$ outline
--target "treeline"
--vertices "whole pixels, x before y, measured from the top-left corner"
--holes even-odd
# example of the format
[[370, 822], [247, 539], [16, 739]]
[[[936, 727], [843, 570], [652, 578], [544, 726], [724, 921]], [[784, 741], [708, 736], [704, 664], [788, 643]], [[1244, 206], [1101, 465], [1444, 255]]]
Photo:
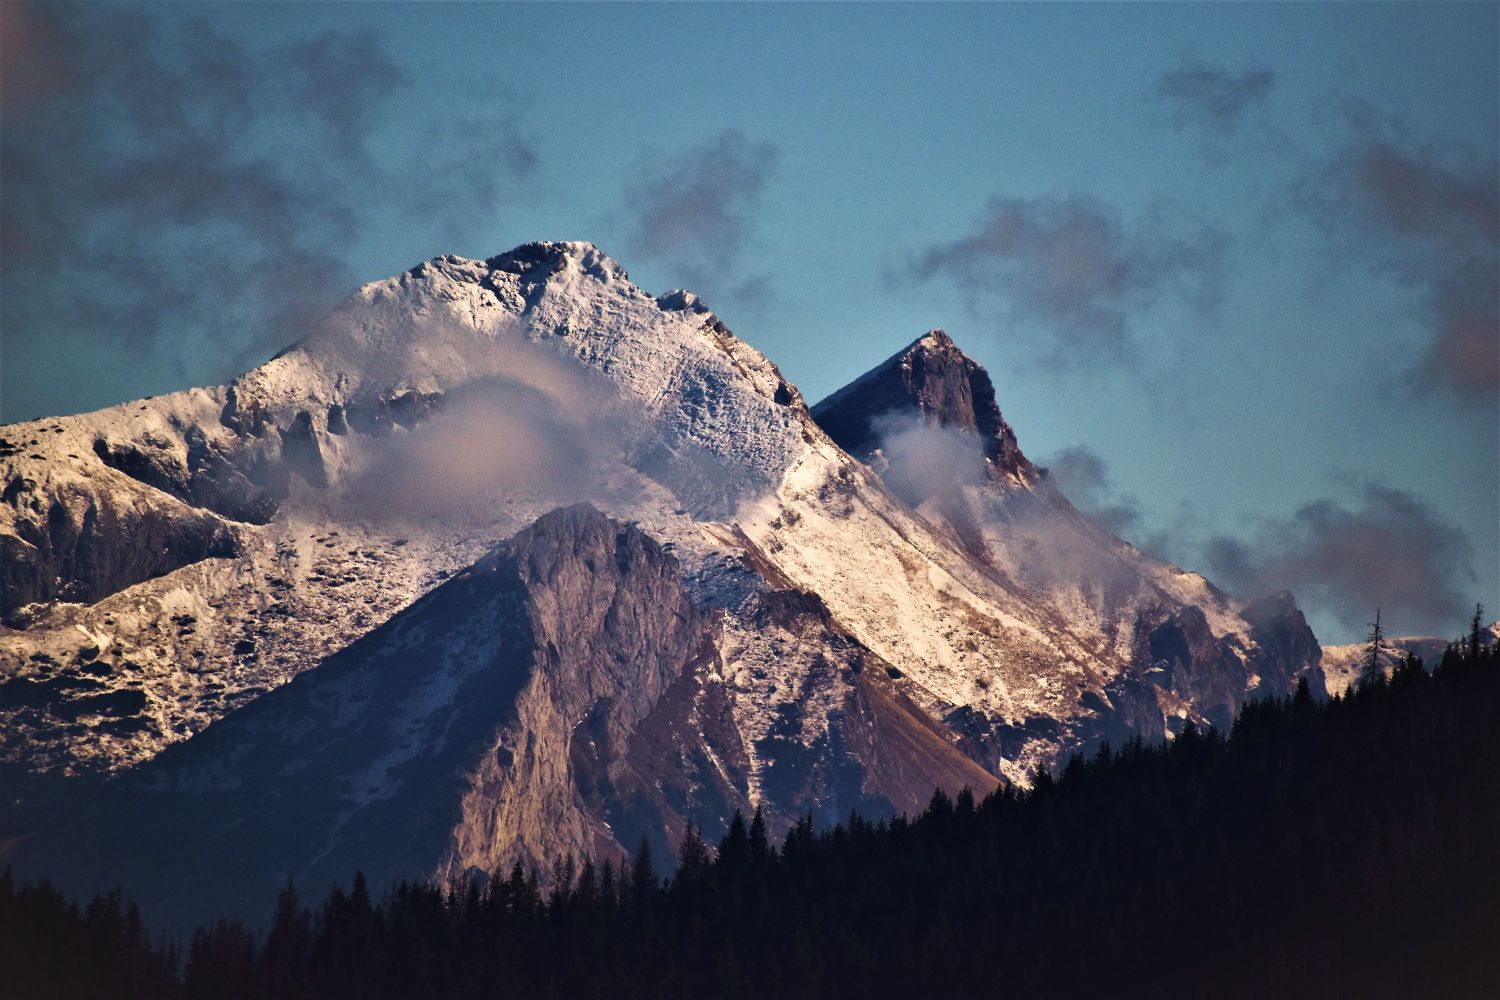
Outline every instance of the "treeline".
[[78, 909], [46, 884], [18, 888], [8, 874], [0, 881], [0, 993], [12, 997], [350, 998], [868, 996], [1159, 997], [1500, 997], [1500, 658], [1493, 649], [1471, 643], [1450, 650], [1431, 674], [1415, 659], [1324, 704], [1301, 688], [1294, 697], [1252, 703], [1227, 733], [1188, 728], [1167, 747], [1133, 742], [1071, 759], [1056, 778], [1038, 773], [1033, 790], [935, 796], [921, 816], [872, 823], [858, 816], [829, 831], [804, 820], [773, 841], [760, 820], [737, 818], [716, 850], [690, 835], [673, 867], [657, 865], [644, 847], [634, 862], [559, 864], [545, 883], [519, 869], [461, 888], [406, 884], [375, 901], [361, 876], [308, 909], [288, 886], [265, 935], [230, 921], [199, 929], [185, 942], [153, 942], [130, 903], [113, 893]]

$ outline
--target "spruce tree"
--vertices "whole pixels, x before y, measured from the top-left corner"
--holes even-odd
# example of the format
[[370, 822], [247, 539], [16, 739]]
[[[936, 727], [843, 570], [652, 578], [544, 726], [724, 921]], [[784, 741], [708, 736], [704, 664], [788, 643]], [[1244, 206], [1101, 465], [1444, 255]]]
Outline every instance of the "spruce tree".
[[272, 926], [259, 959], [259, 974], [262, 986], [268, 994], [293, 1000], [306, 996], [308, 991], [306, 968], [311, 948], [312, 933], [310, 913], [301, 906], [291, 878], [279, 894]]
[[606, 857], [603, 862], [600, 875], [600, 886], [599, 895], [602, 902], [608, 906], [612, 906], [618, 902], [618, 897], [615, 866], [611, 858]]
[[631, 873], [631, 892], [633, 904], [641, 908], [657, 890], [658, 885], [653, 865], [652, 853], [649, 839], [646, 834], [642, 834]]
[[770, 852], [766, 824], [762, 807], [757, 805], [752, 820], [749, 833], [749, 847], [752, 861], [757, 864], [763, 863], [769, 856]]
[[1377, 614], [1374, 622], [1370, 623], [1363, 681], [1367, 684], [1374, 684], [1383, 678], [1383, 671], [1381, 666], [1380, 657], [1383, 645], [1384, 635], [1381, 619], [1381, 609], [1377, 607]]
[[573, 895], [575, 900], [580, 904], [586, 907], [591, 907], [596, 901], [598, 894], [596, 869], [591, 855], [585, 854], [578, 868], [578, 874]]
[[742, 868], [750, 852], [750, 844], [746, 825], [742, 813], [736, 808], [727, 831], [719, 846], [719, 859], [725, 870]]
[[679, 849], [678, 860], [678, 879], [690, 882], [699, 876], [709, 863], [710, 859], [708, 849], [699, 832], [689, 820]]

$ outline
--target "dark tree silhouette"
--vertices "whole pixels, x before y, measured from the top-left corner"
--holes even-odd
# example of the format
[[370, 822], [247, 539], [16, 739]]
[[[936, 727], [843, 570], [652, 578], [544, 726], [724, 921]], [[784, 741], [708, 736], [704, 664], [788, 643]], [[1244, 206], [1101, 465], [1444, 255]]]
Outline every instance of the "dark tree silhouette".
[[288, 884], [263, 935], [229, 920], [190, 933], [184, 961], [171, 941], [152, 947], [139, 915], [121, 892], [105, 893], [80, 910], [47, 884], [23, 885], [0, 873], [0, 995], [68, 1000], [75, 997], [455, 998], [869, 996], [993, 995], [1023, 997], [1486, 997], [1500, 995], [1500, 965], [1491, 958], [1500, 899], [1500, 653], [1470, 632], [1430, 673], [1410, 654], [1383, 680], [1319, 702], [1303, 682], [1291, 696], [1252, 701], [1226, 731], [1188, 726], [1172, 741], [1153, 745], [1140, 738], [1070, 757], [1058, 776], [1039, 770], [1029, 790], [1008, 784], [987, 794], [935, 792], [923, 814], [871, 821], [857, 814], [827, 830], [803, 815], [776, 844], [765, 813], [731, 818], [715, 858], [694, 824], [682, 838], [675, 877], [659, 880], [647, 837], [631, 863], [561, 860], [543, 897], [536, 873], [516, 864], [507, 875], [446, 887], [404, 882], [375, 902], [362, 874], [308, 911]]
[[1377, 607], [1377, 612], [1374, 623], [1370, 623], [1370, 631], [1368, 635], [1363, 676], [1363, 683], [1368, 684], [1380, 683], [1384, 675], [1380, 657], [1383, 647], [1384, 633], [1381, 621], [1381, 609]]

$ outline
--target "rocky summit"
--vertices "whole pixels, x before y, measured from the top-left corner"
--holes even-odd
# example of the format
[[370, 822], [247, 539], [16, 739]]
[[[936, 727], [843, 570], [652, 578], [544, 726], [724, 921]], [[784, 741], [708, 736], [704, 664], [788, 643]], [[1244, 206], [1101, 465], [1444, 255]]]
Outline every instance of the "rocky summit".
[[1022, 451], [989, 375], [941, 332], [930, 333], [815, 407], [691, 292], [650, 296], [590, 243], [535, 243], [483, 261], [444, 256], [355, 292], [318, 330], [230, 384], [0, 428], [0, 764], [7, 794], [0, 840], [17, 871], [69, 876], [78, 892], [119, 880], [173, 920], [194, 915], [185, 887], [211, 869], [235, 905], [260, 913], [288, 877], [326, 882], [362, 867], [377, 886], [402, 877], [460, 878], [522, 862], [544, 871], [563, 856], [619, 857], [645, 835], [667, 857], [690, 823], [716, 838], [736, 810], [763, 809], [771, 823], [916, 810], [934, 791], [1017, 782], [1105, 740], [1168, 738], [1188, 722], [1224, 724], [1247, 699], [1290, 691], [1304, 677], [1321, 693], [1320, 648], [1290, 594], [1230, 596], [1197, 575], [1152, 559], [1082, 515]]

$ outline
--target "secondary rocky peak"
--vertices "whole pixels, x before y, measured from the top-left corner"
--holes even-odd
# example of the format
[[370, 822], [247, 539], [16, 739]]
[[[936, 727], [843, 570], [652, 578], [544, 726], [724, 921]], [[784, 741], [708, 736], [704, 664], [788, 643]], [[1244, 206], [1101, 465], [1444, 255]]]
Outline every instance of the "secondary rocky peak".
[[612, 586], [632, 586], [648, 578], [669, 582], [669, 595], [658, 595], [662, 608], [669, 608], [680, 617], [691, 617], [677, 583], [678, 567], [674, 558], [635, 524], [616, 521], [587, 503], [554, 509], [512, 538], [483, 561], [478, 568], [504, 560], [514, 560], [518, 576], [530, 589], [542, 585], [557, 589], [564, 581], [595, 589], [605, 580]]
[[898, 353], [821, 402], [811, 410], [815, 421], [847, 451], [866, 460], [881, 444], [881, 420], [894, 415], [910, 414], [937, 426], [979, 435], [983, 439], [985, 453], [998, 473], [1030, 478], [1035, 468], [1019, 449], [1014, 431], [1004, 419], [997, 404], [993, 384], [984, 367], [962, 352], [944, 330], [932, 330]]

